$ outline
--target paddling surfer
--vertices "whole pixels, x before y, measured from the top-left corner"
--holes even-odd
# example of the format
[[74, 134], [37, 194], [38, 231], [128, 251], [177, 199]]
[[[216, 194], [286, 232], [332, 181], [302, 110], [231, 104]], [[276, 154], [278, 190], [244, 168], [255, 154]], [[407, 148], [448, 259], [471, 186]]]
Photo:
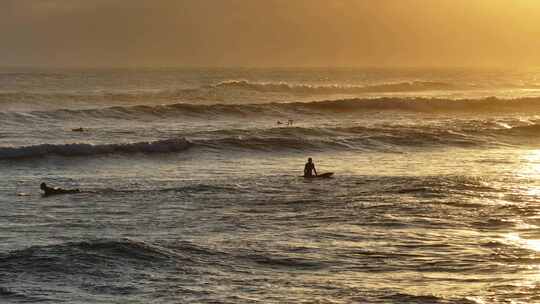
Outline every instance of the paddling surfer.
[[310, 157], [305, 165], [304, 172], [304, 177], [310, 177], [317, 176], [317, 172], [314, 164], [311, 157]]
[[44, 191], [44, 195], [46, 196], [58, 194], [78, 193], [81, 191], [78, 189], [65, 189], [54, 187], [55, 188], [47, 186], [46, 183], [41, 183], [40, 188], [40, 189]]

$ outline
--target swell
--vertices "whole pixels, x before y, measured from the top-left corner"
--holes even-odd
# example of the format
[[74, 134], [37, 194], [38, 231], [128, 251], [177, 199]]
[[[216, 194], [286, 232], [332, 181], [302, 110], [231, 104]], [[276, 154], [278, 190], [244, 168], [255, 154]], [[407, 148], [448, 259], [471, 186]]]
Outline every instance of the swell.
[[204, 151], [221, 153], [243, 151], [276, 152], [355, 151], [401, 152], [407, 148], [482, 147], [517, 145], [540, 145], [540, 139], [537, 135], [540, 131], [540, 125], [536, 124], [501, 127], [491, 122], [475, 122], [459, 126], [432, 126], [428, 125], [410, 126], [393, 125], [322, 128], [290, 127], [263, 129], [230, 129], [214, 131], [179, 134], [178, 136], [162, 140], [127, 143], [94, 144], [84, 143], [58, 144], [41, 144], [30, 146], [0, 148], [0, 160], [33, 159], [56, 155], [65, 157], [92, 156], [111, 154], [131, 155], [136, 154], [181, 153], [193, 150], [199, 152]]
[[334, 100], [305, 102], [246, 104], [216, 104], [206, 105], [200, 104], [180, 103], [165, 105], [116, 106], [98, 109], [67, 109], [47, 111], [15, 112], [0, 112], [0, 118], [5, 122], [22, 123], [38, 119], [53, 120], [74, 120], [83, 118], [98, 119], [127, 119], [181, 117], [198, 119], [224, 116], [245, 117], [251, 117], [270, 116], [275, 117], [307, 115], [307, 116], [318, 115], [352, 114], [373, 111], [393, 111], [427, 113], [514, 113], [536, 111], [540, 111], [540, 98], [499, 99], [492, 97], [481, 99], [463, 99], [459, 100], [432, 98], [384, 98], [362, 99], [357, 98]]
[[209, 148], [216, 150], [243, 150], [274, 151], [343, 151], [343, 150], [400, 152], [402, 148], [409, 147], [464, 146], [468, 147], [492, 144], [492, 130], [482, 134], [472, 129], [468, 132], [459, 132], [449, 129], [426, 126], [409, 127], [405, 126], [378, 126], [372, 127], [355, 126], [351, 127], [317, 128], [290, 127], [286, 128], [276, 128], [260, 130], [224, 130], [195, 134], [197, 137], [204, 136], [212, 139], [192, 140], [195, 146]]
[[101, 278], [106, 278], [106, 273], [99, 270], [126, 266], [132, 264], [136, 267], [156, 263], [163, 264], [173, 260], [190, 260], [189, 252], [197, 249], [197, 253], [201, 253], [202, 249], [188, 245], [182, 246], [181, 250], [172, 250], [158, 244], [153, 244], [129, 239], [113, 240], [100, 239], [90, 241], [71, 242], [42, 246], [34, 246], [19, 250], [11, 251], [0, 255], [0, 273], [7, 275], [27, 272], [31, 273], [36, 272], [46, 275], [53, 275], [57, 273], [63, 275], [87, 273], [91, 274], [95, 273]]
[[36, 92], [16, 91], [0, 92], [0, 104], [17, 102], [32, 103], [54, 103], [77, 102], [126, 102], [149, 101], [160, 101], [192, 96], [194, 94], [198, 93], [198, 89], [173, 89], [171, 90], [160, 90], [154, 91], [150, 90], [130, 91], [86, 92]]
[[[293, 257], [275, 255], [251, 250], [247, 252], [228, 252], [213, 248], [208, 248], [186, 241], [179, 241], [165, 244], [160, 242], [152, 243], [126, 238], [122, 239], [101, 239], [40, 246], [33, 246], [0, 254], [0, 283], [5, 282], [12, 276], [16, 277], [22, 273], [28, 275], [37, 274], [42, 277], [49, 276], [59, 279], [65, 276], [71, 276], [84, 274], [96, 277], [100, 280], [108, 280], [115, 279], [121, 272], [150, 267], [155, 271], [154, 265], [159, 265], [160, 269], [180, 267], [184, 273], [190, 270], [186, 268], [195, 266], [200, 263], [206, 267], [209, 263], [215, 266], [228, 263], [223, 261], [235, 262], [240, 264], [253, 263], [275, 267], [318, 268], [322, 266], [315, 261]], [[0, 288], [0, 294], [12, 295], [11, 291]]]
[[145, 266], [154, 264], [171, 265], [181, 261], [186, 262], [191, 266], [198, 262], [205, 264], [209, 261], [216, 265], [224, 261], [233, 259], [242, 263], [253, 262], [273, 266], [304, 267], [312, 267], [316, 264], [307, 260], [282, 256], [269, 255], [264, 252], [235, 252], [231, 253], [214, 248], [208, 248], [186, 241], [177, 241], [173, 243], [151, 243], [125, 238], [123, 239], [102, 239], [74, 242], [69, 242], [51, 245], [33, 246], [0, 254], [0, 274], [14, 275], [26, 272], [32, 273], [36, 272], [51, 275], [57, 274], [68, 275], [97, 272], [101, 279], [107, 274], [99, 269], [108, 269], [125, 266], [131, 264], [135, 267]]

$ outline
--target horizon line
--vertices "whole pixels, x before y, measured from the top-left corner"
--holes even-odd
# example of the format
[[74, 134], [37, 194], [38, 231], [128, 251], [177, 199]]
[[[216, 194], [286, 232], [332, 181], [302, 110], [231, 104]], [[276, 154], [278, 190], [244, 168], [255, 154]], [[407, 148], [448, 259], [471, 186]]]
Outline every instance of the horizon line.
[[214, 69], [259, 69], [263, 70], [274, 69], [349, 69], [368, 70], [372, 69], [389, 70], [393, 69], [400, 70], [414, 69], [421, 70], [437, 69], [450, 70], [454, 69], [485, 70], [531, 70], [540, 69], [540, 66], [522, 66], [516, 65], [512, 66], [492, 65], [457, 65], [453, 66], [449, 65], [361, 65], [283, 65], [270, 66], [228, 65], [45, 65], [41, 64], [31, 65], [21, 65], [17, 64], [11, 65], [0, 65], [0, 70], [5, 69], [57, 69], [74, 70], [85, 69], [90, 70], [123, 69], [127, 70], [134, 69]]

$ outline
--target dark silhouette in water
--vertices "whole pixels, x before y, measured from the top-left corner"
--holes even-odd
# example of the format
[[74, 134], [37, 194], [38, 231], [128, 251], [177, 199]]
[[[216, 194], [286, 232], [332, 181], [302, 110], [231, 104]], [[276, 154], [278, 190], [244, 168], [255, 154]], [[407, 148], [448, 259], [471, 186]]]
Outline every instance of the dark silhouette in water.
[[330, 178], [332, 177], [334, 173], [332, 172], [328, 172], [320, 174], [318, 174], [314, 164], [312, 158], [308, 158], [308, 162], [305, 164], [303, 177], [306, 178]]
[[80, 190], [78, 189], [65, 189], [54, 187], [55, 188], [49, 187], [47, 186], [45, 182], [41, 183], [40, 188], [43, 191], [45, 196], [62, 194], [79, 193], [80, 193]]
[[276, 124], [278, 125], [282, 125], [286, 124], [288, 126], [293, 126], [294, 122], [292, 119], [288, 119], [286, 123], [282, 122], [283, 121], [278, 120]]
[[312, 158], [308, 158], [308, 162], [305, 164], [304, 173], [304, 177], [310, 177], [317, 176], [317, 172], [314, 164], [312, 160]]
[[77, 128], [72, 129], [73, 132], [84, 132], [85, 130], [81, 127]]

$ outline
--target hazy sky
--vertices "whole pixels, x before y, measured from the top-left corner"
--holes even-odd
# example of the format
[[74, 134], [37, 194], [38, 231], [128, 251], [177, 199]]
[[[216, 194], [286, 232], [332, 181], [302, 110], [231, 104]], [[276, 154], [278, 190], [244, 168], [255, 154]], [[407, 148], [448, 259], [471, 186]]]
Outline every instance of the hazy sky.
[[105, 66], [395, 66], [540, 66], [540, 0], [0, 0], [0, 65]]

